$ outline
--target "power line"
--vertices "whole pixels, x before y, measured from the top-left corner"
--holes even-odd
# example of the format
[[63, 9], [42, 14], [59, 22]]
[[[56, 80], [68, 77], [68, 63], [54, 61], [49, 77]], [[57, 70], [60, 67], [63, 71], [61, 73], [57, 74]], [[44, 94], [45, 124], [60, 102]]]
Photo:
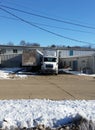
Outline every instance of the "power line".
[[[87, 31], [77, 30], [78, 29], [65, 28], [57, 26], [45, 24], [36, 22], [31, 22], [34, 24], [36, 24], [48, 27], [60, 29], [65, 30], [69, 30], [70, 31], [84, 33], [95, 34], [95, 33]], [[0, 15], [0, 17], [13, 20], [19, 20], [17, 18], [7, 17], [9, 16], [4, 16]]]
[[[7, 3], [11, 5], [11, 4], [21, 8], [21, 7], [26, 9], [27, 8], [32, 10], [30, 11], [34, 11], [38, 13], [42, 13], [46, 15], [48, 15], [44, 13], [46, 12], [39, 11], [34, 9], [31, 9], [31, 2], [27, 4], [29, 4], [28, 6], [22, 3], [20, 4], [21, 3], [16, 3], [12, 1], [10, 1], [10, 2], [5, 0], [5, 3]], [[2, 5], [4, 3], [4, 0], [3, 1], [2, 3], [1, 1]], [[28, 0], [28, 2], [29, 2], [29, 1]], [[30, 8], [29, 6], [30, 5]]]
[[95, 29], [95, 27], [85, 25], [71, 22], [69, 21], [62, 20], [50, 17], [37, 14], [29, 12], [22, 10], [11, 7], [3, 5], [0, 5], [1, 6], [5, 8], [6, 8], [20, 12], [30, 15], [37, 16], [35, 17], [40, 17], [46, 19], [48, 19], [54, 21], [63, 23], [68, 24], [69, 24], [82, 27], [91, 29]]
[[[33, 11], [34, 13], [34, 11], [38, 13], [42, 13], [44, 15], [51, 15], [45, 12], [36, 10], [37, 9], [32, 9], [30, 5], [30, 8], [28, 4], [28, 6], [22, 3], [20, 4], [21, 3], [16, 3], [12, 1], [10, 2], [6, 1], [6, 3], [14, 5], [18, 7], [19, 5], [21, 9], [21, 6], [23, 9], [24, 7], [26, 11], [26, 9], [31, 9], [31, 11]], [[90, 25], [87, 23], [83, 23], [83, 22], [79, 20], [80, 21], [77, 20], [65, 18], [66, 21], [67, 20], [75, 22], [82, 24], [87, 24]], [[59, 17], [59, 15], [54, 15], [51, 17]], [[64, 19], [64, 18], [61, 17], [61, 19]], [[3, 0], [2, 4], [4, 1], [5, 0]], [[31, 3], [31, 2], [30, 1], [30, 3]]]
[[52, 25], [45, 24], [34, 22], [31, 23], [38, 24], [43, 26], [52, 27], [50, 28], [55, 28], [59, 29], [72, 31], [76, 32], [87, 33], [95, 34], [95, 33], [87, 31], [85, 31], [74, 29], [61, 27]]
[[59, 37], [63, 38], [74, 41], [74, 42], [78, 42], [92, 45], [95, 45], [94, 43], [92, 43], [88, 42], [75, 39], [67, 37], [57, 33], [51, 31], [43, 28], [39, 26], [28, 21], [20, 17], [19, 17], [16, 15], [10, 12], [5, 9], [0, 7], [0, 9], [9, 14], [13, 16], [23, 22], [35, 27], [39, 29], [54, 35]]
[[0, 15], [0, 17], [13, 20], [19, 20], [11, 17]]

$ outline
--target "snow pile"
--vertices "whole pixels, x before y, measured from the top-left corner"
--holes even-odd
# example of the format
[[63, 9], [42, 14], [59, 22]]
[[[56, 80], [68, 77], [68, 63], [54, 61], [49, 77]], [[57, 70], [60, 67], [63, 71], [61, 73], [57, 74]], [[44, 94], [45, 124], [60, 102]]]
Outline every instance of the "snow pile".
[[83, 100], [74, 100], [76, 101], [69, 100], [55, 101], [47, 100], [43, 99], [45, 100], [33, 99], [35, 100], [0, 100], [0, 128], [4, 129], [7, 128], [7, 129], [14, 128], [24, 128], [22, 127], [30, 128], [36, 126], [40, 124], [43, 124], [52, 128], [54, 127], [58, 127], [73, 120], [76, 116], [77, 118], [79, 114], [80, 115], [85, 118], [94, 122], [95, 122], [95, 100], [91, 100], [87, 101]]
[[18, 78], [16, 77], [21, 78], [26, 78], [27, 76], [28, 75], [24, 75], [21, 73], [16, 73], [14, 76], [14, 73], [21, 70], [21, 68], [1, 68], [0, 71], [0, 79], [10, 79], [14, 77], [14, 78]]
[[69, 68], [65, 69], [61, 69], [60, 68], [59, 73], [62, 72], [64, 73], [77, 75], [84, 76], [90, 76], [95, 77], [95, 74], [87, 74], [77, 71], [73, 71]]
[[[31, 73], [27, 73], [23, 72], [22, 68], [1, 68], [0, 71], [0, 79], [9, 79], [22, 78], [20, 79], [25, 78], [29, 77], [28, 76], [28, 75], [32, 75], [33, 76], [37, 74], [30, 72]], [[71, 74], [70, 73], [75, 75], [79, 75], [82, 76], [80, 75], [85, 76], [90, 76], [95, 77], [95, 74], [90, 75], [92, 74], [86, 74], [76, 71], [72, 71], [69, 69], [70, 70], [66, 69], [60, 69], [59, 72], [60, 74], [60, 72], [65, 73], [63, 72], [67, 73]]]
[[9, 78], [8, 74], [10, 73], [6, 72], [4, 71], [6, 70], [0, 70], [0, 79], [9, 79]]

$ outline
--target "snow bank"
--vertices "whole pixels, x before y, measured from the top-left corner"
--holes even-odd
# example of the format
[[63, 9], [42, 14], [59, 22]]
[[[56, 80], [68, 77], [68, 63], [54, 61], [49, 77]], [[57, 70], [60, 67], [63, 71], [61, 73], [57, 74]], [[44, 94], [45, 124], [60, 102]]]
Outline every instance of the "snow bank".
[[7, 72], [4, 71], [6, 70], [0, 70], [0, 79], [9, 79], [9, 77]]
[[1, 68], [0, 71], [0, 79], [6, 79], [19, 78], [26, 78], [28, 76], [26, 75], [21, 74], [23, 73], [18, 73], [14, 75], [12, 75], [16, 72], [21, 70], [21, 68]]
[[14, 128], [24, 128], [22, 127], [30, 128], [36, 126], [40, 124], [43, 124], [52, 128], [54, 127], [58, 127], [67, 123], [73, 120], [73, 118], [77, 117], [77, 115], [80, 115], [88, 120], [93, 120], [91, 121], [95, 122], [95, 100], [91, 100], [87, 101], [83, 100], [74, 100], [76, 101], [68, 100], [59, 101], [43, 100], [35, 99], [33, 100], [0, 100], [0, 127], [4, 129], [7, 128], [7, 129]]
[[[0, 71], [0, 79], [10, 79], [21, 78], [19, 79], [27, 78], [29, 74], [27, 73], [25, 74], [22, 70], [22, 68], [1, 68]], [[59, 73], [61, 72], [65, 73], [63, 72], [67, 73], [71, 74], [70, 73], [75, 75], [79, 75], [82, 76], [80, 75], [84, 76], [82, 75], [86, 76], [90, 76], [95, 77], [95, 74], [90, 75], [88, 74], [84, 74], [77, 71], [73, 71], [66, 69], [61, 69], [60, 68]], [[35, 76], [36, 74], [31, 72], [30, 75]], [[15, 73], [16, 72], [18, 73]]]
[[95, 74], [87, 74], [77, 71], [73, 71], [69, 69], [71, 68], [66, 68], [68, 69], [59, 69], [59, 74], [61, 72], [62, 73], [63, 72], [64, 73], [77, 75], [82, 76], [90, 76], [95, 77]]

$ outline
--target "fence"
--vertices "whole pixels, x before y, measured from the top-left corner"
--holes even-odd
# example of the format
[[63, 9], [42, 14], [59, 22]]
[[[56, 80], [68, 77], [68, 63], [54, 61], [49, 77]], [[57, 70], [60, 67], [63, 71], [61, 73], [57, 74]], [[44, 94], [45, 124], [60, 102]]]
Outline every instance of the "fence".
[[0, 57], [0, 66], [3, 67], [20, 67], [22, 63], [22, 54], [12, 54], [4, 55], [6, 54], [1, 54]]

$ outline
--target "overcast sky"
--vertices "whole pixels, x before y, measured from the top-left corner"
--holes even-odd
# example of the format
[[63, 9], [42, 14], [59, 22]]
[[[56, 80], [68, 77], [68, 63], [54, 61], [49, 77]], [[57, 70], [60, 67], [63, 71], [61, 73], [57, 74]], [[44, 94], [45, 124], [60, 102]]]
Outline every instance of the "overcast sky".
[[[14, 42], [17, 46], [21, 40], [25, 40], [27, 42], [38, 43], [42, 46], [50, 46], [51, 44], [60, 45], [78, 46], [93, 45], [94, 48], [95, 46], [95, 35], [95, 0], [0, 0], [0, 7], [4, 9], [5, 10], [0, 10], [0, 44], [4, 44], [10, 42]], [[26, 14], [19, 11], [9, 9], [4, 7], [5, 6], [12, 7], [13, 9], [17, 9], [21, 10], [26, 11], [35, 15], [32, 15]], [[51, 18], [55, 19], [57, 20], [52, 20], [48, 19], [47, 18]], [[9, 14], [8, 12], [4, 12], [4, 11], [8, 11], [13, 14]], [[43, 17], [43, 16], [48, 17], [46, 18], [41, 18]], [[42, 16], [40, 17], [36, 16], [38, 15]], [[21, 18], [20, 19], [16, 18], [17, 17]], [[16, 17], [13, 16], [11, 15], [15, 15]], [[36, 27], [34, 26], [32, 25], [36, 25]], [[82, 42], [79, 41], [84, 41]]]

